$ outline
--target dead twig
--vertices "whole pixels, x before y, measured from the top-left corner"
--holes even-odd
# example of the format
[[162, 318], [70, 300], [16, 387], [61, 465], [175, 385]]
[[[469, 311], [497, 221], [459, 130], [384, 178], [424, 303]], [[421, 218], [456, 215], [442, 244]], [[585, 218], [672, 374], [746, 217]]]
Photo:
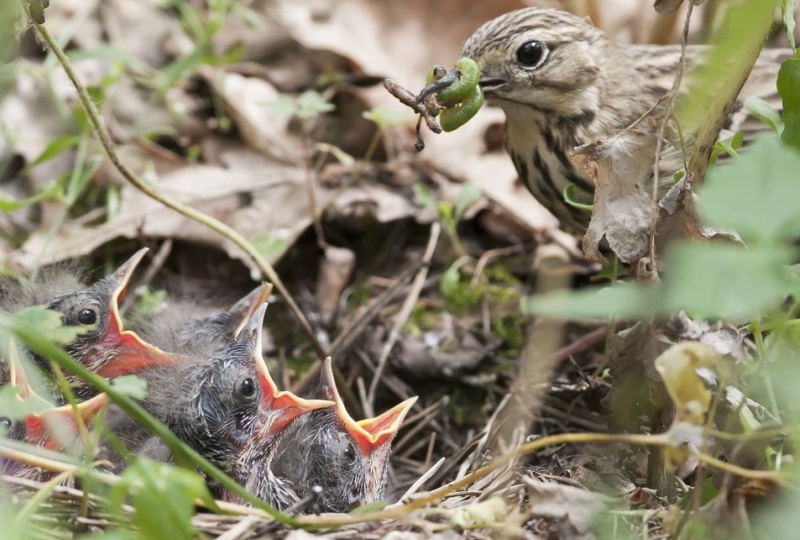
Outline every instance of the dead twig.
[[412, 285], [408, 295], [400, 311], [397, 315], [389, 336], [377, 364], [376, 370], [369, 388], [365, 405], [367, 416], [374, 416], [375, 394], [390, 353], [400, 336], [400, 332], [410, 316], [422, 290], [426, 280], [430, 263], [442, 228], [437, 220], [432, 225], [428, 244], [422, 259], [422, 265]]
[[660, 173], [660, 159], [663, 141], [666, 127], [672, 115], [677, 94], [682, 82], [686, 66], [686, 56], [688, 41], [689, 27], [694, 4], [689, 1], [682, 34], [681, 53], [678, 68], [672, 87], [668, 95], [666, 108], [657, 136], [654, 162], [653, 167], [652, 212], [649, 240], [649, 252], [650, 266], [648, 270], [652, 275], [657, 276], [657, 264], [655, 246], [655, 238], [659, 215], [658, 206], [659, 181]]

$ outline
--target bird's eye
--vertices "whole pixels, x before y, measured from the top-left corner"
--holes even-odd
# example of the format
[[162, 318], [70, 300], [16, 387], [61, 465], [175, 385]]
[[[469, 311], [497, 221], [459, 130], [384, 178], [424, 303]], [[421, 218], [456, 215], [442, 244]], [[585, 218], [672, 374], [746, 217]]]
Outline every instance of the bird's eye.
[[354, 462], [356, 458], [356, 454], [354, 446], [350, 443], [344, 451], [344, 456], [346, 460], [350, 463]]
[[528, 67], [537, 67], [543, 63], [547, 55], [547, 48], [541, 41], [526, 41], [517, 49], [516, 56], [518, 62], [522, 65]]
[[248, 402], [252, 401], [255, 396], [256, 392], [256, 388], [255, 383], [252, 378], [247, 377], [239, 382], [237, 390], [238, 394], [243, 401]]
[[83, 325], [92, 325], [96, 323], [97, 319], [97, 312], [92, 309], [82, 309], [78, 314], [78, 322]]
[[11, 419], [7, 417], [0, 417], [0, 427], [7, 429], [11, 427], [12, 423]]

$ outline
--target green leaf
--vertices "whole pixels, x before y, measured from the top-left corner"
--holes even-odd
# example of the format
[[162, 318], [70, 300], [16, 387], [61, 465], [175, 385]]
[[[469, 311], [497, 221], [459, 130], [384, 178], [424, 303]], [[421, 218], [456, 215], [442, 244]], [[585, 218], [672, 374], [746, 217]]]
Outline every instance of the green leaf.
[[726, 2], [726, 7], [708, 42], [709, 48], [702, 62], [690, 70], [687, 76], [693, 83], [694, 87], [703, 90], [689, 93], [680, 99], [676, 107], [676, 113], [678, 124], [691, 133], [692, 128], [708, 117], [709, 110], [718, 108], [731, 92], [735, 96], [732, 84], [740, 80], [750, 69], [749, 60], [756, 56], [763, 46], [763, 42], [773, 22], [775, 7], [775, 0], [751, 0], [749, 1]]
[[202, 478], [194, 471], [175, 467], [140, 457], [126, 469], [122, 476], [124, 483], [138, 485], [139, 489], [134, 492], [132, 503], [135, 509], [134, 521], [139, 529], [139, 538], [147, 538], [191, 539], [195, 536], [191, 521], [194, 514], [195, 499], [199, 499], [213, 508], [215, 503]]
[[271, 263], [277, 261], [285, 252], [289, 247], [288, 242], [285, 236], [280, 236], [276, 234], [258, 233], [251, 238], [251, 244], [258, 250], [261, 255]]
[[50, 160], [68, 149], [77, 145], [80, 139], [78, 136], [72, 135], [65, 135], [56, 138], [50, 142], [40, 154], [31, 162], [27, 166], [28, 169]]
[[776, 139], [762, 138], [751, 146], [749, 150], [738, 159], [710, 170], [706, 181], [700, 190], [698, 209], [701, 216], [710, 223], [737, 231], [749, 243], [775, 243], [793, 238], [800, 234], [800, 213], [794, 205], [786, 201], [800, 201], [800, 183], [797, 175], [800, 170], [800, 153], [794, 151]]
[[384, 501], [373, 501], [357, 508], [348, 513], [351, 515], [359, 515], [382, 510], [388, 506], [388, 503]]
[[111, 45], [100, 45], [95, 47], [87, 49], [71, 49], [66, 52], [69, 59], [75, 61], [90, 59], [103, 59], [121, 62], [129, 68], [138, 71], [148, 71], [152, 69], [149, 66], [134, 54], [124, 49]]
[[53, 406], [35, 394], [23, 400], [18, 395], [20, 388], [8, 385], [0, 387], [0, 411], [2, 411], [2, 416], [14, 420], [22, 420], [26, 415], [39, 413]]
[[52, 199], [59, 200], [63, 198], [64, 194], [60, 185], [56, 182], [52, 182], [42, 187], [41, 190], [30, 197], [23, 199], [17, 199], [0, 197], [0, 211], [5, 212], [12, 212], [21, 208], [46, 200]]
[[112, 386], [119, 392], [124, 395], [140, 400], [144, 400], [147, 395], [147, 380], [135, 375], [131, 374], [116, 377], [110, 381]]
[[724, 152], [725, 153], [732, 157], [739, 157], [737, 150], [743, 145], [744, 137], [740, 131], [730, 137], [722, 140], [718, 140], [715, 144], [710, 157], [710, 163], [715, 164], [720, 154]]
[[348, 166], [352, 165], [356, 160], [349, 154], [337, 146], [326, 143], [317, 143], [313, 146], [322, 152], [331, 154], [343, 165]]
[[240, 17], [248, 27], [256, 29], [264, 27], [265, 21], [264, 16], [257, 11], [250, 8], [239, 3], [235, 3], [232, 7], [233, 13]]
[[313, 90], [309, 90], [302, 93], [297, 99], [297, 107], [295, 114], [302, 119], [309, 120], [315, 118], [321, 114], [335, 110], [335, 106], [323, 98], [321, 94]]
[[201, 47], [197, 46], [192, 52], [177, 59], [161, 70], [158, 78], [156, 82], [156, 94], [161, 98], [181, 79], [197, 72], [203, 62], [204, 52]]
[[42, 335], [44, 339], [55, 342], [62, 345], [70, 343], [79, 335], [88, 332], [88, 328], [76, 326], [66, 326], [62, 324], [61, 314], [53, 310], [49, 310], [42, 306], [34, 306], [25, 309], [14, 314], [9, 317], [13, 324], [19, 323], [36, 327]]
[[618, 260], [617, 256], [612, 254], [608, 258], [608, 264], [604, 266], [601, 270], [589, 278], [591, 282], [600, 282], [607, 279], [612, 284], [617, 282], [621, 278], [628, 274], [628, 268]]
[[664, 283], [645, 287], [625, 283], [605, 288], [592, 287], [575, 292], [564, 291], [525, 299], [522, 304], [523, 311], [531, 314], [565, 318], [596, 319], [606, 320], [612, 318], [643, 318], [686, 310], [692, 316], [729, 319], [760, 315], [777, 306], [784, 295], [800, 291], [800, 280], [790, 274], [787, 264], [789, 251], [771, 246], [760, 246], [748, 249], [734, 244], [694, 244], [684, 243], [673, 246], [667, 254]]
[[785, 125], [781, 138], [782, 140], [796, 149], [800, 150], [800, 58], [794, 57], [783, 62], [779, 71], [777, 82], [777, 87], [782, 99], [783, 105], [783, 121]]
[[454, 296], [459, 286], [460, 280], [460, 269], [464, 262], [457, 260], [446, 269], [442, 276], [440, 283], [440, 290], [445, 297], [450, 297]]
[[460, 221], [467, 210], [480, 199], [482, 192], [478, 187], [470, 183], [465, 183], [460, 189], [457, 195], [454, 213], [454, 218], [456, 222]]
[[149, 319], [164, 309], [167, 295], [165, 290], [151, 290], [148, 286], [144, 285], [136, 288], [134, 292], [136, 300], [133, 308], [127, 317], [129, 322]]
[[794, 36], [795, 24], [795, 8], [796, 0], [780, 0], [780, 3], [782, 15], [782, 19], [784, 24], [786, 37], [792, 49], [796, 49], [796, 45]]
[[438, 215], [438, 205], [432, 191], [425, 184], [417, 183], [412, 186], [412, 190], [416, 196], [422, 203], [425, 206], [434, 212]]
[[783, 121], [781, 117], [780, 112], [775, 109], [767, 102], [758, 96], [753, 95], [746, 98], [744, 104], [745, 109], [759, 118], [763, 121], [780, 137], [783, 131], [784, 127]]
[[666, 257], [665, 288], [665, 303], [670, 313], [685, 309], [691, 316], [734, 319], [759, 315], [778, 305], [784, 295], [800, 290], [800, 280], [791, 276], [787, 265], [791, 254], [785, 249], [772, 246], [756, 246], [749, 248], [733, 244], [716, 243], [707, 245], [682, 243], [671, 248]]
[[26, 31], [28, 27], [27, 18], [21, 2], [9, 1], [0, 2], [0, 19], [3, 23], [0, 27], [0, 64], [4, 64], [12, 61], [18, 54], [20, 39]]
[[629, 284], [620, 284], [612, 287], [591, 287], [574, 292], [562, 291], [522, 299], [522, 311], [529, 314], [559, 318], [596, 319], [603, 320], [614, 318], [643, 318], [667, 311], [663, 301], [662, 286], [641, 287]]
[[583, 210], [590, 212], [594, 209], [592, 204], [585, 204], [580, 202], [576, 199], [575, 190], [576, 188], [574, 184], [570, 183], [564, 188], [563, 195], [564, 201], [570, 206]]
[[69, 178], [66, 191], [65, 202], [69, 207], [75, 203], [91, 180], [102, 162], [102, 157], [99, 155], [93, 155], [83, 163], [79, 169], [73, 171]]
[[273, 100], [263, 103], [266, 107], [279, 114], [294, 115], [297, 110], [297, 104], [289, 95], [279, 94]]

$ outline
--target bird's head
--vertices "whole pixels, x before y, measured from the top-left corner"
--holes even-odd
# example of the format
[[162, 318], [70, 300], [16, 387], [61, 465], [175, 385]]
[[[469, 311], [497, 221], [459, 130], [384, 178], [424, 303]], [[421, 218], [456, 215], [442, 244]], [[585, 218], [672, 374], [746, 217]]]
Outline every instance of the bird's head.
[[604, 34], [585, 20], [562, 11], [536, 8], [527, 8], [505, 14], [484, 24], [466, 41], [462, 54], [476, 61], [481, 71], [480, 84], [489, 99], [494, 99], [502, 107], [520, 104], [531, 107], [546, 114], [573, 116], [581, 110], [594, 108], [599, 98], [602, 69], [608, 55], [614, 54], [613, 47]]
[[338, 437], [334, 437], [328, 448], [324, 449], [324, 460], [327, 470], [334, 472], [332, 476], [336, 481], [334, 485], [329, 486], [329, 499], [333, 499], [334, 510], [345, 512], [361, 505], [381, 500], [384, 494], [392, 442], [406, 416], [418, 398], [412, 397], [376, 417], [359, 421], [355, 421], [346, 409], [335, 383], [331, 359], [324, 360], [321, 376], [320, 387], [324, 395], [335, 403], [334, 412], [334, 424], [331, 428], [331, 433], [338, 433]]
[[137, 334], [124, 328], [119, 308], [134, 272], [147, 250], [143, 247], [113, 273], [83, 290], [67, 292], [52, 299], [46, 304], [47, 308], [61, 313], [63, 325], [76, 326], [84, 330], [65, 348], [71, 355], [101, 376], [108, 378], [136, 372], [148, 367], [159, 365], [171, 361], [169, 355], [141, 339]]

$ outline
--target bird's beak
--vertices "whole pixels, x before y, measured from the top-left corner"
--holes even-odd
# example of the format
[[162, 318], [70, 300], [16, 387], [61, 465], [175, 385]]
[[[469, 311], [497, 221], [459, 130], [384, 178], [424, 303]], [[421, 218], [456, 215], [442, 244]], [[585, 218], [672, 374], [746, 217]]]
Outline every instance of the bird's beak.
[[373, 444], [377, 446], [388, 440], [392, 440], [400, 428], [404, 419], [418, 399], [417, 395], [409, 398], [392, 408], [376, 417], [359, 421], [359, 426], [372, 435], [375, 442]]
[[506, 87], [507, 83], [506, 79], [487, 77], [482, 77], [478, 83], [487, 98], [497, 96], [500, 91]]
[[320, 408], [332, 407], [335, 403], [325, 400], [305, 400], [288, 391], [279, 391], [277, 386], [269, 372], [262, 354], [262, 327], [268, 303], [262, 303], [242, 331], [248, 334], [254, 338], [254, 344], [252, 355], [256, 368], [262, 392], [261, 413], [269, 413], [273, 416], [273, 420], [267, 431], [261, 434], [262, 437], [269, 437], [275, 435], [285, 428], [301, 415]]
[[108, 378], [134, 373], [149, 367], [163, 365], [173, 361], [174, 357], [141, 339], [137, 334], [129, 330], [125, 330], [119, 310], [119, 306], [126, 292], [134, 271], [149, 248], [142, 248], [115, 271], [112, 277], [115, 283], [108, 305], [108, 322], [105, 334], [100, 341], [99, 347], [103, 349], [114, 349], [115, 353], [109, 360], [96, 371], [98, 375]]
[[380, 415], [374, 418], [356, 421], [352, 418], [346, 409], [336, 387], [330, 356], [323, 363], [321, 374], [321, 386], [327, 397], [333, 401], [337, 417], [359, 447], [363, 455], [368, 456], [378, 447], [393, 439], [400, 427], [407, 414], [418, 398], [414, 397], [408, 399]]
[[78, 423], [78, 416], [84, 424], [89, 423], [94, 417], [109, 401], [108, 396], [103, 393], [73, 406], [68, 404], [60, 407], [54, 407], [35, 414], [27, 414], [24, 419], [26, 434], [26, 438], [29, 443], [55, 451], [60, 451], [67, 447], [72, 441], [76, 439], [79, 432]]
[[[78, 432], [77, 415], [86, 424], [110, 401], [106, 394], [99, 394], [91, 399], [78, 404], [74, 408], [70, 405], [58, 407], [49, 407], [40, 412], [27, 414], [24, 418], [26, 433], [26, 441], [31, 444], [44, 447], [54, 451], [61, 451], [75, 438]], [[21, 400], [36, 399], [44, 403], [44, 399], [37, 395], [31, 386], [22, 366], [15, 345], [9, 346], [9, 384], [18, 388], [17, 398]]]
[[248, 323], [261, 305], [265, 303], [272, 291], [273, 287], [272, 283], [263, 283], [244, 297], [231, 307], [229, 311], [232, 321], [239, 321], [233, 332], [233, 338], [236, 339], [242, 330]]

